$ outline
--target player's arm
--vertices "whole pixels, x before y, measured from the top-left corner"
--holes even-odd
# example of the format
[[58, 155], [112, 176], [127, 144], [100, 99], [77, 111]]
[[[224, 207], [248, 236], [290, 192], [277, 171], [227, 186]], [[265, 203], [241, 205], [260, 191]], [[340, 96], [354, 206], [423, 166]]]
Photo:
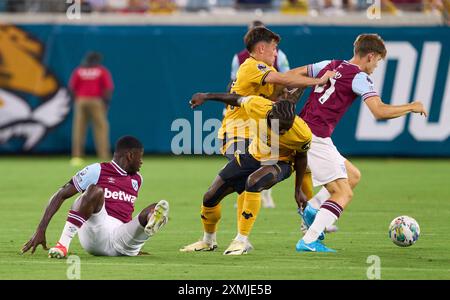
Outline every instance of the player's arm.
[[240, 106], [240, 102], [239, 99], [243, 97], [242, 96], [237, 94], [221, 93], [197, 93], [192, 96], [192, 97], [189, 103], [192, 109], [193, 109], [203, 104], [204, 102], [209, 101], [215, 101], [224, 103], [228, 105], [236, 106]]
[[293, 87], [304, 88], [309, 86], [322, 85], [326, 83], [331, 78], [335, 75], [335, 71], [327, 71], [322, 77], [318, 78], [310, 77], [303, 75], [299, 74], [295, 74], [290, 71], [288, 73], [270, 72], [267, 74], [264, 80], [264, 83], [278, 84], [293, 88]]
[[303, 208], [307, 201], [308, 200], [306, 196], [303, 192], [302, 189], [302, 185], [303, 179], [307, 165], [307, 153], [305, 152], [297, 152], [295, 158], [294, 168], [296, 173], [295, 182], [295, 199], [299, 208]]
[[422, 115], [427, 116], [427, 113], [423, 106], [422, 102], [414, 102], [406, 104], [400, 105], [391, 105], [383, 103], [379, 96], [374, 96], [366, 99], [365, 102], [369, 109], [377, 120], [383, 120], [390, 119], [400, 117], [412, 112], [413, 113], [419, 113]]
[[46, 243], [46, 239], [45, 234], [47, 227], [50, 221], [54, 215], [59, 209], [64, 201], [79, 192], [75, 187], [71, 181], [66, 184], [57, 191], [50, 199], [43, 216], [36, 230], [36, 231], [27, 243], [25, 243], [21, 250], [23, 254], [32, 248], [31, 253], [34, 253], [38, 245], [42, 245], [45, 250], [48, 250]]

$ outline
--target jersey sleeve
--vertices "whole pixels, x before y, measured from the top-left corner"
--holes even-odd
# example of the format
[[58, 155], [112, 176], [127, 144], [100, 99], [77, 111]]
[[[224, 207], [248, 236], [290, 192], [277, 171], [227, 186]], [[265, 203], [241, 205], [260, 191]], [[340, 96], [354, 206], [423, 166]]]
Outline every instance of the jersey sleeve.
[[240, 98], [240, 102], [241, 108], [243, 108], [246, 112], [249, 117], [253, 119], [258, 120], [266, 117], [267, 112], [272, 108], [272, 101], [269, 100], [262, 97], [256, 96], [247, 96], [249, 97], [244, 97]]
[[283, 51], [279, 50], [278, 49], [277, 65], [279, 72], [286, 72], [290, 70], [290, 68], [288, 60], [286, 55]]
[[266, 76], [274, 69], [262, 62], [254, 61], [254, 63], [250, 64], [246, 67], [245, 74], [241, 74], [243, 76], [249, 80], [249, 81], [258, 85], [264, 85], [264, 80]]
[[237, 55], [234, 55], [232, 60], [231, 69], [231, 80], [236, 80], [237, 76], [237, 72], [239, 68], [239, 60]]
[[311, 77], [316, 77], [321, 70], [331, 62], [330, 60], [325, 60], [320, 62], [311, 64], [307, 66], [308, 76]]
[[374, 96], [378, 96], [378, 94], [375, 88], [373, 81], [368, 74], [364, 72], [359, 72], [354, 78], [352, 82], [352, 89], [355, 94], [362, 97], [362, 100], [366, 100], [366, 99]]
[[98, 181], [100, 176], [101, 167], [99, 163], [97, 163], [88, 166], [81, 170], [73, 176], [72, 180], [76, 189], [80, 192], [82, 192], [86, 190], [89, 186], [93, 184], [97, 184]]

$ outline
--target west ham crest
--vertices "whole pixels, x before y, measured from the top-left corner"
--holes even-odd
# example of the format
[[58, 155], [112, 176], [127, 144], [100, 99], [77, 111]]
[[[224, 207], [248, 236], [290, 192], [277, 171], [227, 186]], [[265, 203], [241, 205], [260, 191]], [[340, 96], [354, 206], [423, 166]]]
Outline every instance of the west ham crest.
[[133, 189], [136, 191], [138, 191], [139, 188], [138, 181], [134, 179], [131, 180], [131, 181]]

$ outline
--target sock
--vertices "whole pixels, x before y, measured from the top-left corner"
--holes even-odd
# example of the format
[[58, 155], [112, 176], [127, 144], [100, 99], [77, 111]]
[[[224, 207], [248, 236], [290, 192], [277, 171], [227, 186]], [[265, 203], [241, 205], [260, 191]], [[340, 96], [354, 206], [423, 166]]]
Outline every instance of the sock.
[[239, 232], [234, 239], [235, 240], [236, 240], [246, 243], [248, 242], [248, 236], [240, 234]]
[[237, 200], [237, 222], [238, 230], [240, 225], [239, 219], [240, 221], [240, 216], [241, 216], [244, 204], [245, 196], [245, 192], [242, 192], [242, 193], [238, 195]]
[[210, 244], [214, 242], [216, 242], [216, 232], [211, 233], [205, 232], [204, 231], [203, 241], [208, 242], [206, 243]]
[[243, 209], [241, 216], [239, 218], [239, 223], [238, 230], [241, 235], [249, 236], [249, 234], [253, 226], [258, 214], [261, 207], [261, 193], [251, 192], [244, 191], [245, 197]]
[[68, 215], [67, 220], [62, 233], [59, 240], [59, 243], [68, 249], [72, 240], [78, 231], [81, 226], [86, 222], [85, 217], [84, 217], [78, 212], [71, 210], [70, 210]]
[[308, 202], [313, 208], [318, 209], [319, 209], [326, 200], [330, 199], [330, 195], [331, 196], [327, 189], [324, 187], [322, 187], [317, 194], [312, 197]]
[[331, 200], [327, 200], [321, 207], [319, 211], [316, 216], [315, 220], [306, 233], [303, 238], [304, 242], [308, 244], [317, 240], [320, 234], [324, 231], [326, 227], [333, 225], [335, 221], [339, 218], [343, 210], [341, 206], [335, 202]]
[[[303, 178], [302, 185], [302, 190], [305, 195], [306, 195], [307, 199], [309, 199], [313, 198], [313, 190], [312, 175], [310, 171], [306, 171]], [[329, 199], [329, 195], [328, 197], [324, 200]]]
[[211, 233], [215, 233], [217, 230], [217, 225], [220, 220], [221, 216], [221, 205], [220, 203], [213, 207], [206, 207], [202, 205], [201, 208], [201, 218], [204, 230], [204, 232]]

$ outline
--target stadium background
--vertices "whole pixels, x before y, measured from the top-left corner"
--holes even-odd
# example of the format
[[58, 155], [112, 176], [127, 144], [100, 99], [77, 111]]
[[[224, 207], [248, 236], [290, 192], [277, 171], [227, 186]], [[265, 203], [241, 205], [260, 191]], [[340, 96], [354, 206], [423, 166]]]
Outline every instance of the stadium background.
[[[65, 14], [43, 14], [35, 16], [4, 13], [3, 23], [16, 28], [42, 45], [40, 64], [55, 76], [60, 86], [49, 95], [37, 97], [10, 84], [8, 80], [0, 81], [3, 98], [7, 98], [6, 92], [20, 98], [34, 109], [48, 100], [67, 85], [71, 73], [87, 50], [95, 50], [103, 53], [106, 65], [112, 72], [116, 85], [109, 114], [112, 142], [122, 135], [132, 132], [143, 140], [146, 153], [172, 154], [171, 142], [181, 129], [171, 126], [175, 119], [186, 119], [194, 125], [194, 114], [186, 104], [191, 94], [200, 91], [224, 91], [228, 83], [232, 55], [243, 48], [242, 38], [249, 20], [260, 18], [283, 37], [280, 46], [287, 55], [292, 68], [330, 58], [350, 59], [352, 52], [352, 43], [358, 34], [364, 32], [378, 32], [388, 44], [388, 58], [373, 76], [384, 100], [393, 104], [402, 104], [412, 99], [423, 100], [431, 115], [428, 120], [415, 116], [380, 122], [375, 122], [358, 100], [337, 128], [333, 139], [345, 155], [450, 156], [450, 82], [449, 69], [450, 41], [450, 28], [443, 25], [440, 17], [411, 12], [407, 22], [403, 17], [382, 14], [380, 19], [369, 20], [365, 11], [331, 18], [333, 25], [326, 25], [327, 18], [321, 18], [321, 24], [309, 16], [295, 15], [281, 15], [270, 11], [266, 13], [242, 12], [204, 15], [198, 19], [195, 13], [180, 12], [176, 15], [87, 14], [81, 11], [81, 19], [68, 19]], [[26, 143], [18, 128], [30, 117], [15, 111], [23, 109], [23, 105], [3, 101], [0, 114], [0, 153], [66, 153], [70, 152], [72, 117], [71, 105], [67, 104], [68, 114], [61, 113], [61, 120], [47, 127], [44, 134], [33, 143]], [[26, 63], [20, 64], [21, 56], [10, 53], [20, 51], [20, 43], [15, 47], [0, 47], [3, 57], [14, 57], [9, 61], [3, 61], [5, 72], [10, 68], [29, 68]], [[210, 104], [202, 108], [202, 123], [211, 118], [221, 119], [222, 105]], [[185, 153], [203, 153], [201, 147], [192, 140], [190, 149], [186, 149]], [[93, 141], [89, 136], [87, 145], [88, 153], [93, 153]], [[207, 136], [218, 127], [194, 134]], [[2, 41], [14, 38], [3, 30]], [[31, 80], [25, 84], [32, 86], [37, 84]]]
[[[299, 6], [297, 11], [283, 11], [282, 1], [270, 1], [271, 5], [242, 10], [231, 1], [207, 1], [208, 7], [192, 8], [187, 2], [202, 3], [206, 1], [186, 1], [176, 9], [171, 5], [160, 14], [150, 8], [129, 11], [109, 9], [89, 12], [84, 4], [80, 19], [68, 19], [63, 1], [0, 0], [0, 24], [0, 242], [0, 279], [71, 279], [66, 261], [47, 260], [46, 251], [39, 248], [34, 255], [20, 255], [19, 248], [31, 237], [50, 195], [80, 169], [69, 164], [72, 116], [72, 104], [64, 95], [70, 73], [89, 49], [104, 53], [105, 64], [112, 72], [116, 86], [109, 114], [112, 143], [123, 134], [134, 134], [144, 141], [146, 154], [171, 154], [171, 140], [178, 133], [170, 129], [175, 119], [188, 119], [194, 128], [194, 112], [186, 105], [190, 95], [198, 91], [224, 91], [228, 83], [232, 56], [243, 48], [242, 37], [250, 20], [260, 19], [282, 36], [281, 49], [287, 53], [291, 67], [331, 58], [350, 58], [354, 37], [361, 32], [378, 32], [388, 43], [389, 56], [385, 68], [381, 66], [374, 78], [385, 101], [395, 100], [397, 104], [414, 99], [423, 100], [429, 107], [429, 119], [410, 116], [393, 121], [379, 122], [361, 112], [362, 106], [357, 100], [336, 130], [334, 140], [339, 149], [347, 155], [364, 155], [351, 160], [363, 173], [362, 182], [355, 191], [355, 198], [339, 222], [340, 232], [327, 236], [326, 244], [338, 250], [335, 256], [303, 255], [295, 252], [294, 246], [299, 237], [299, 220], [293, 199], [293, 176], [273, 189], [277, 209], [262, 209], [251, 237], [255, 250], [245, 257], [224, 257], [221, 251], [188, 255], [178, 252], [179, 248], [196, 240], [202, 234], [198, 215], [201, 196], [225, 161], [219, 156], [211, 158], [183, 155], [145, 156], [142, 171], [145, 181], [136, 204], [136, 212], [157, 199], [168, 199], [171, 205], [170, 220], [165, 229], [145, 245], [143, 250], [150, 252], [150, 256], [109, 258], [91, 256], [83, 251], [77, 239], [72, 242], [71, 253], [81, 259], [81, 279], [372, 279], [367, 258], [376, 255], [381, 259], [381, 279], [450, 279], [449, 242], [446, 236], [450, 214], [449, 164], [450, 96], [449, 54], [450, 32], [446, 11], [428, 10], [427, 4], [436, 1], [409, 1], [418, 6], [394, 11], [384, 7], [379, 19], [368, 18], [366, 6], [351, 10], [338, 3], [335, 10]], [[417, 218], [422, 230], [419, 242], [410, 248], [397, 248], [387, 237], [387, 227], [393, 218], [403, 214]], [[224, 249], [236, 233], [234, 195], [223, 201], [223, 212], [218, 239], [220, 250]], [[47, 245], [52, 246], [58, 239], [72, 200], [65, 202], [47, 229]], [[42, 70], [54, 75], [58, 82], [46, 94], [30, 93], [36, 86], [32, 75]], [[201, 108], [203, 121], [212, 118], [221, 119], [222, 105], [211, 103]], [[32, 113], [53, 101], [58, 105], [43, 116]], [[92, 139], [89, 135], [87, 144], [90, 155], [94, 153]], [[85, 164], [97, 162], [97, 157], [89, 156]], [[31, 47], [33, 41], [41, 45], [41, 49]], [[198, 146], [193, 135], [192, 148]], [[413, 155], [414, 159], [398, 158]], [[443, 159], [422, 159], [437, 156]], [[367, 158], [374, 155], [384, 158]]]

